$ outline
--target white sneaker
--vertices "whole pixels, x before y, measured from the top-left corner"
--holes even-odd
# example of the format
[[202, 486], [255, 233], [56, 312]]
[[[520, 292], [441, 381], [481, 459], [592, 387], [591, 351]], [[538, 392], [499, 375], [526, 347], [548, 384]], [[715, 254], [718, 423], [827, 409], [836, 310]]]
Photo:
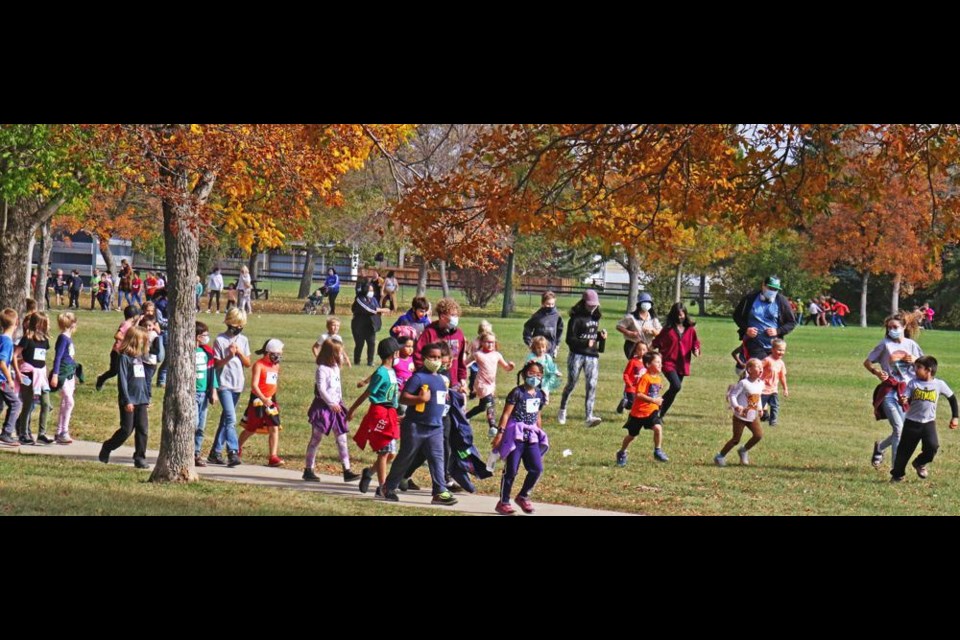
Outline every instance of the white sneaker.
[[565, 425], [566, 423], [566, 410], [564, 409], [560, 409], [558, 413], [558, 417], [557, 419], [559, 424], [561, 425]]
[[591, 416], [586, 419], [586, 427], [591, 428], [598, 426], [602, 422], [602, 418], [595, 416]]
[[749, 465], [749, 458], [747, 450], [742, 446], [737, 450], [740, 460], [741, 464], [745, 465]]
[[721, 454], [718, 453], [714, 458], [714, 461], [716, 465], [722, 467], [726, 466], [726, 462], [725, 457]]

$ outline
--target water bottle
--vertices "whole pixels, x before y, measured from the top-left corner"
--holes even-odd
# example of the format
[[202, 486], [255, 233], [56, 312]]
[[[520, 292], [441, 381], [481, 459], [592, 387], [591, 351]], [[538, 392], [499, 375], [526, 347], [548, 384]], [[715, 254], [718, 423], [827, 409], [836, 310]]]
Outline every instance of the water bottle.
[[489, 472], [493, 473], [495, 469], [495, 465], [500, 458], [500, 455], [496, 451], [492, 451], [489, 455], [486, 462], [486, 467]]

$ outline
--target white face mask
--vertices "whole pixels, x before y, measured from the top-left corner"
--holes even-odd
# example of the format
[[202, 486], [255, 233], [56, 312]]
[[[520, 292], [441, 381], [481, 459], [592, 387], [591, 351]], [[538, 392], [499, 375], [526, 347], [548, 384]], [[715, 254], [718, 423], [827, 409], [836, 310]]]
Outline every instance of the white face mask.
[[208, 345], [210, 341], [210, 337], [208, 336], [204, 336], [200, 338], [200, 341], [202, 345]]
[[642, 311], [647, 312], [652, 308], [652, 304], [651, 303], [643, 302], [645, 303], [641, 303], [640, 307]]
[[366, 293], [366, 297], [368, 298], [372, 298], [374, 297], [374, 293], [373, 291], [369, 291]]
[[451, 329], [455, 329], [458, 327], [459, 323], [459, 317], [457, 316], [451, 315], [449, 319], [449, 326]]

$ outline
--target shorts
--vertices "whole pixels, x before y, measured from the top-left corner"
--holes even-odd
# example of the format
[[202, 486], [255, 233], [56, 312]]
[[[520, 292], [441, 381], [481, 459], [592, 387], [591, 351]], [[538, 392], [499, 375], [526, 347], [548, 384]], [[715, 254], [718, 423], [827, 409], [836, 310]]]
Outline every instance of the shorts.
[[658, 410], [646, 417], [642, 418], [638, 418], [631, 415], [627, 421], [623, 428], [628, 430], [630, 437], [637, 437], [642, 429], [652, 430], [657, 425], [662, 426], [662, 420]]
[[399, 441], [395, 439], [391, 440], [386, 446], [375, 452], [379, 455], [391, 455], [389, 454], [397, 455], [399, 448]]

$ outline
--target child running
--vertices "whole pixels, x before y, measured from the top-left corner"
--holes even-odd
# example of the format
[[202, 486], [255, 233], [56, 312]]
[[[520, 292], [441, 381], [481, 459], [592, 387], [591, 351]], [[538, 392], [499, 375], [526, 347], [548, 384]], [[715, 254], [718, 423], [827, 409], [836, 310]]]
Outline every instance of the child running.
[[645, 342], [640, 341], [634, 344], [633, 350], [623, 373], [624, 387], [623, 396], [616, 409], [616, 413], [622, 414], [625, 408], [632, 408], [635, 400], [637, 384], [646, 371], [643, 361], [643, 357], [649, 349]]
[[778, 424], [779, 408], [779, 385], [782, 385], [784, 398], [789, 398], [789, 393], [787, 385], [786, 368], [783, 358], [786, 351], [786, 342], [780, 338], [776, 338], [771, 341], [772, 347], [770, 355], [763, 360], [763, 371], [762, 378], [764, 382], [764, 389], [761, 399], [763, 410], [761, 421], [768, 421], [770, 427], [774, 427]]
[[494, 437], [498, 431], [496, 419], [496, 376], [498, 366], [507, 371], [513, 371], [516, 367], [512, 361], [508, 362], [497, 349], [497, 342], [494, 333], [486, 332], [481, 337], [481, 350], [474, 353], [467, 367], [472, 362], [476, 362], [479, 368], [477, 377], [473, 387], [476, 395], [480, 398], [480, 403], [466, 414], [467, 420], [486, 410], [490, 437]]
[[[369, 397], [370, 407], [353, 439], [362, 451], [369, 442], [372, 450], [378, 454], [374, 466], [363, 468], [359, 485], [360, 493], [367, 493], [375, 470], [379, 484], [376, 494], [380, 498], [386, 482], [387, 466], [395, 459], [400, 435], [397, 407], [398, 403], [399, 378], [395, 364], [400, 346], [393, 337], [388, 337], [378, 343], [377, 352], [382, 364], [371, 377], [368, 388], [353, 404], [347, 413], [347, 421], [351, 420], [356, 409]], [[412, 344], [412, 338], [407, 338], [408, 342]]]
[[531, 339], [530, 348], [532, 352], [528, 354], [526, 362], [535, 361], [542, 365], [543, 373], [543, 378], [540, 389], [544, 392], [546, 400], [546, 404], [549, 404], [550, 398], [550, 394], [560, 388], [560, 382], [562, 375], [557, 366], [552, 356], [549, 352], [550, 344], [546, 337], [542, 336], [536, 336]]
[[729, 388], [727, 394], [728, 401], [733, 411], [732, 424], [733, 432], [732, 437], [724, 446], [714, 459], [715, 464], [722, 467], [726, 465], [725, 457], [741, 440], [744, 428], [751, 430], [752, 436], [745, 446], [738, 448], [738, 454], [742, 465], [749, 465], [749, 459], [748, 452], [759, 443], [763, 436], [763, 431], [760, 424], [761, 400], [764, 382], [761, 378], [763, 370], [763, 364], [761, 360], [752, 357], [747, 363], [746, 369], [747, 375]]
[[637, 381], [635, 396], [629, 418], [623, 428], [628, 430], [628, 434], [624, 439], [616, 457], [616, 465], [623, 468], [627, 463], [627, 449], [643, 428], [653, 430], [654, 449], [653, 458], [659, 462], [669, 462], [668, 458], [662, 449], [663, 427], [659, 411], [663, 401], [662, 394], [663, 382], [661, 374], [662, 360], [660, 354], [654, 351], [648, 351], [643, 355], [641, 363], [646, 370]]

